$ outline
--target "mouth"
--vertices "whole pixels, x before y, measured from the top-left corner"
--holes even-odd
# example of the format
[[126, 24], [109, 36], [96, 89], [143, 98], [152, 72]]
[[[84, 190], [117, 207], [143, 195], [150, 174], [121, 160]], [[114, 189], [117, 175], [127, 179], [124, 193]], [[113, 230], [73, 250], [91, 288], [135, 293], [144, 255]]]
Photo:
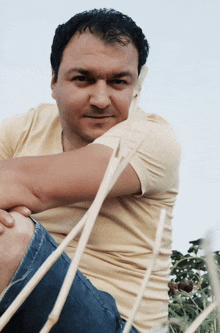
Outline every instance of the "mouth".
[[92, 116], [89, 115], [87, 115], [82, 117], [92, 119], [99, 120], [106, 119], [114, 117], [113, 115], [104, 115], [100, 116], [94, 115], [96, 116], [90, 115]]
[[104, 118], [113, 117], [113, 115], [99, 115], [101, 116], [97, 115], [86, 115], [83, 117], [89, 118], [93, 118], [97, 119]]

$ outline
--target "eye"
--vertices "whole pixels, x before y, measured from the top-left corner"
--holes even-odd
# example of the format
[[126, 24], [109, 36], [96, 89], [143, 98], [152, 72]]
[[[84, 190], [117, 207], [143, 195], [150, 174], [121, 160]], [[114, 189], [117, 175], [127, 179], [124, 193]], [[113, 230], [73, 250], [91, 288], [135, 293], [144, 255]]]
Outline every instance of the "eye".
[[125, 80], [119, 79], [115, 79], [113, 82], [114, 84], [119, 85], [123, 85], [127, 83]]
[[72, 79], [75, 81], [84, 82], [88, 81], [88, 78], [85, 76], [77, 76]]
[[114, 89], [121, 90], [126, 88], [128, 84], [129, 83], [125, 80], [121, 79], [115, 79], [113, 80], [112, 80], [110, 84], [111, 84]]

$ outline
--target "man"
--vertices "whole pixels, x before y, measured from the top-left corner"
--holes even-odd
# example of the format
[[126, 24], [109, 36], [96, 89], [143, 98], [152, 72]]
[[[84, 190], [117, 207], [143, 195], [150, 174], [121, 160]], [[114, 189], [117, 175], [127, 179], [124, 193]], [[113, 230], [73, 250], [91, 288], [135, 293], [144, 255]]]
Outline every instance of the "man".
[[[148, 44], [142, 32], [131, 19], [118, 12], [104, 9], [81, 13], [57, 28], [53, 43], [51, 56], [52, 72], [51, 89], [58, 106], [41, 104], [24, 115], [4, 123], [1, 132], [0, 152], [2, 161], [0, 165], [0, 203], [2, 222], [5, 227], [1, 236], [0, 259], [2, 300], [0, 304], [0, 310], [2, 314], [41, 264], [56, 247], [54, 240], [59, 244], [88, 209], [97, 192], [113, 150], [124, 131], [130, 131], [128, 150], [133, 149], [139, 137], [146, 133], [146, 139], [128, 165], [104, 202], [81, 262], [80, 266], [61, 316], [52, 332], [121, 332], [134, 301], [152, 254], [152, 250], [161, 209], [165, 207], [167, 214], [162, 244], [159, 256], [131, 332], [144, 332], [167, 320], [168, 287], [171, 246], [171, 227], [172, 211], [178, 191], [179, 146], [168, 123], [157, 115], [146, 114], [139, 109], [131, 127], [127, 127], [128, 110], [132, 99], [132, 95], [141, 67], [147, 60]], [[70, 261], [64, 254], [42, 280], [2, 332], [39, 332], [53, 306]], [[11, 229], [5, 218], [10, 217], [3, 211], [14, 207], [21, 207], [20, 211], [25, 215], [24, 207], [28, 208], [41, 223], [13, 212], [14, 225]], [[79, 239], [77, 235], [65, 252], [72, 258]]]

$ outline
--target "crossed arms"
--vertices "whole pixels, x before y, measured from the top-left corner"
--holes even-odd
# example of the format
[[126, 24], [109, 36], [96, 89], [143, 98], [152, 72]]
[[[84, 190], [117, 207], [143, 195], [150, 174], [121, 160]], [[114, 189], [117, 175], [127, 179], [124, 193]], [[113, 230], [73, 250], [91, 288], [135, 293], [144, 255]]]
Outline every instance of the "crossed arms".
[[[0, 162], [0, 210], [8, 210], [18, 206], [24, 206], [30, 209], [31, 213], [37, 213], [49, 209], [82, 201], [93, 200], [96, 194], [105, 172], [109, 160], [112, 153], [112, 149], [106, 146], [98, 144], [93, 144], [70, 152], [54, 155], [35, 157], [23, 157], [14, 159], [10, 159]], [[124, 171], [111, 191], [109, 196], [118, 196], [134, 194], [140, 192], [141, 187], [139, 179], [136, 173], [130, 164], [129, 164]]]

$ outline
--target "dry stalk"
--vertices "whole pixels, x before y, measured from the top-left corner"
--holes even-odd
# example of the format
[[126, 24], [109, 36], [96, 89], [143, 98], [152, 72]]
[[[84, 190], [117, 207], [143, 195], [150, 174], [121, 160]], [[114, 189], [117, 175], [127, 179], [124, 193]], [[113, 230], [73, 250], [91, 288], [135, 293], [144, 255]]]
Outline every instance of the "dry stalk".
[[188, 328], [185, 332], [186, 333], [194, 333], [196, 330], [202, 323], [207, 317], [216, 307], [217, 306], [217, 302], [215, 301], [206, 308], [194, 321]]
[[212, 252], [211, 249], [211, 232], [209, 232], [203, 242], [203, 246], [205, 253], [206, 257], [206, 261], [214, 293], [216, 297], [216, 301], [209, 305], [196, 319], [185, 332], [186, 333], [192, 333], [196, 331], [196, 330], [202, 323], [213, 310], [217, 307], [218, 317], [219, 319], [220, 317], [220, 285], [217, 271], [215, 265]]
[[57, 249], [49, 256], [37, 271], [27, 284], [21, 291], [8, 308], [3, 314], [0, 318], [0, 333], [2, 330], [9, 321], [14, 314], [22, 304], [36, 286], [39, 282], [49, 270], [61, 255], [66, 247], [73, 238], [79, 233], [83, 226], [87, 218], [87, 214], [85, 214], [83, 218], [81, 220], [76, 226], [68, 235], [63, 241]]
[[[73, 259], [67, 273], [65, 278], [61, 289], [56, 301], [53, 309], [40, 333], [48, 333], [58, 320], [63, 307], [70, 290], [78, 268], [78, 266], [82, 256], [91, 233], [96, 219], [103, 202], [106, 196], [114, 184], [121, 173], [130, 161], [131, 155], [135, 155], [134, 154], [138, 147], [130, 154], [125, 159], [122, 155], [118, 160], [114, 155], [112, 159], [112, 163], [109, 163], [108, 172], [104, 178], [93, 204], [93, 209], [91, 209], [78, 245]], [[118, 153], [116, 149], [115, 154]]]
[[205, 239], [203, 243], [204, 251], [205, 251], [207, 267], [209, 272], [210, 277], [210, 281], [213, 289], [213, 293], [217, 302], [217, 319], [218, 325], [220, 322], [220, 285], [219, 278], [216, 267], [213, 257], [213, 252], [211, 248], [211, 242], [213, 238], [212, 231], [208, 232]]
[[136, 313], [138, 309], [144, 293], [149, 282], [150, 276], [152, 272], [154, 265], [156, 261], [156, 258], [159, 252], [160, 248], [163, 231], [164, 223], [166, 215], [166, 211], [167, 210], [163, 209], [161, 211], [159, 224], [157, 230], [155, 241], [153, 249], [153, 252], [150, 264], [148, 266], [142, 283], [141, 288], [140, 288], [136, 299], [133, 307], [130, 313], [129, 317], [122, 333], [129, 333]]

